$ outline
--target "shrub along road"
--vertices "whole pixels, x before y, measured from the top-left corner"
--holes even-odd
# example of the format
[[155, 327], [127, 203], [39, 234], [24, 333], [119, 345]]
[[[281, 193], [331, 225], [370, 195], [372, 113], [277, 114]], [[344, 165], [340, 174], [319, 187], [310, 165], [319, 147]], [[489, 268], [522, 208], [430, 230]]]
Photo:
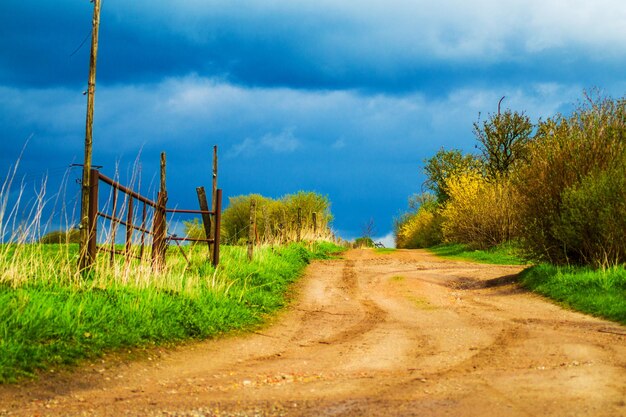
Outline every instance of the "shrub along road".
[[293, 303], [270, 324], [254, 333], [187, 345], [172, 350], [154, 349], [133, 359], [117, 353], [73, 371], [42, 375], [39, 380], [0, 387], [0, 415], [88, 415], [221, 416], [544, 416], [614, 416], [626, 414], [626, 327], [566, 310], [516, 286], [514, 275], [523, 267], [484, 265], [443, 259], [418, 250], [377, 253], [372, 250], [352, 250], [339, 260], [315, 261], [295, 288]]

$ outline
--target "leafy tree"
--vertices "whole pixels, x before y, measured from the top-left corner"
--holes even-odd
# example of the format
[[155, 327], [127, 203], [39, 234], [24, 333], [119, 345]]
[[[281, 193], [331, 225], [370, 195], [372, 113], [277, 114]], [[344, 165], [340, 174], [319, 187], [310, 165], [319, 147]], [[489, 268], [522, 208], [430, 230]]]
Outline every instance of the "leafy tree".
[[481, 171], [482, 167], [481, 161], [471, 154], [464, 154], [459, 150], [455, 149], [451, 150], [446, 150], [442, 148], [432, 157], [426, 161], [424, 171], [428, 177], [425, 184], [427, 188], [433, 191], [439, 203], [445, 202], [449, 196], [446, 187], [446, 181], [449, 177], [458, 175], [469, 172]]
[[479, 145], [482, 155], [487, 176], [491, 178], [507, 175], [517, 162], [525, 160], [527, 153], [527, 145], [531, 138], [533, 127], [529, 117], [522, 113], [507, 110], [503, 113], [499, 112], [481, 123], [475, 121], [473, 130]]

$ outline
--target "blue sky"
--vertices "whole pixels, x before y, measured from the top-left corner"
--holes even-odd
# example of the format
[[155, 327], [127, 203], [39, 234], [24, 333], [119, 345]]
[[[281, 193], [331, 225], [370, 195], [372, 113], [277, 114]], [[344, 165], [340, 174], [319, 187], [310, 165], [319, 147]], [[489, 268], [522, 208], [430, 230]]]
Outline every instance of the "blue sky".
[[[210, 185], [211, 148], [215, 143], [220, 149], [220, 185], [227, 197], [254, 192], [274, 197], [306, 189], [330, 196], [337, 234], [349, 239], [358, 235], [371, 217], [380, 237], [391, 232], [393, 217], [406, 207], [407, 196], [421, 190], [423, 161], [442, 147], [474, 151], [473, 122], [496, 109], [500, 96], [506, 96], [503, 106], [529, 114], [534, 120], [569, 111], [585, 89], [598, 87], [611, 96], [623, 97], [626, 86], [626, 2], [615, 0], [440, 1], [216, 0], [143, 1], [102, 0], [94, 132], [94, 162], [111, 176], [118, 166], [122, 176], [139, 160], [143, 184], [150, 184], [157, 172], [159, 151], [167, 152], [170, 201], [182, 207], [196, 206], [195, 186]], [[49, 189], [56, 188], [70, 163], [81, 163], [83, 152], [89, 41], [76, 51], [90, 33], [92, 5], [88, 0], [3, 0], [0, 4], [0, 173], [3, 177], [29, 138], [19, 169], [27, 187], [47, 172]], [[81, 173], [70, 171], [67, 199], [76, 196], [79, 187], [72, 182]]]

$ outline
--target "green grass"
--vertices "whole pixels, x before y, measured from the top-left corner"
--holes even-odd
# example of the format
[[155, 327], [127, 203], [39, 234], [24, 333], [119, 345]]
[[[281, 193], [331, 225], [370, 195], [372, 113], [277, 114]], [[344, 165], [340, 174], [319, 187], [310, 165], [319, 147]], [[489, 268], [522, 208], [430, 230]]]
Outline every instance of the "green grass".
[[626, 325], [626, 267], [615, 267], [605, 270], [597, 270], [581, 267], [559, 267], [543, 264], [529, 268], [521, 273], [521, 284], [531, 290], [555, 300], [565, 306], [585, 313], [619, 322]]
[[375, 248], [375, 251], [378, 253], [385, 254], [389, 254], [394, 252], [397, 250], [394, 248]]
[[437, 255], [448, 259], [473, 261], [481, 263], [505, 265], [524, 265], [528, 263], [520, 256], [519, 249], [512, 243], [506, 243], [487, 250], [473, 250], [462, 244], [440, 244], [426, 249]]
[[[552, 299], [566, 307], [589, 314], [626, 324], [626, 269], [622, 267], [616, 267], [605, 270], [597, 270], [586, 267], [560, 267], [544, 264], [529, 267], [520, 274], [520, 283], [528, 289]], [[431, 252], [448, 259], [468, 260], [482, 263], [520, 265], [526, 264], [514, 244], [504, 244], [487, 251], [472, 250], [461, 244], [446, 244], [428, 248]]]
[[252, 263], [247, 260], [245, 247], [223, 247], [220, 266], [216, 271], [206, 260], [206, 249], [198, 245], [188, 254], [192, 261], [189, 267], [174, 247], [169, 250], [166, 270], [160, 274], [152, 274], [149, 267], [137, 265], [126, 268], [121, 260], [110, 266], [105, 255], [98, 259], [93, 275], [85, 279], [74, 273], [77, 248], [71, 245], [0, 245], [0, 382], [10, 382], [35, 375], [39, 370], [76, 363], [79, 359], [97, 357], [108, 350], [213, 337], [232, 330], [253, 328], [261, 324], [267, 316], [285, 304], [289, 285], [299, 277], [307, 263], [316, 258], [326, 258], [342, 249], [332, 244], [318, 243], [309, 245], [297, 244], [274, 248], [257, 248]]

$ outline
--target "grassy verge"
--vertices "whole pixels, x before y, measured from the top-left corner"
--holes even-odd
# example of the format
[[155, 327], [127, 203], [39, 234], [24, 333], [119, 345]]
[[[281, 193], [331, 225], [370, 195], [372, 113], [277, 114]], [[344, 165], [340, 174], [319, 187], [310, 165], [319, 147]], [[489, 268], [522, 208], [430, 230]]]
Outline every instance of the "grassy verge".
[[[586, 267], [561, 267], [545, 264], [528, 267], [520, 275], [520, 283], [528, 289], [552, 299], [564, 306], [585, 313], [615, 321], [626, 325], [626, 267], [616, 267], [605, 270], [598, 270]], [[520, 257], [514, 244], [504, 244], [486, 251], [468, 249], [465, 245], [457, 244], [444, 244], [427, 249], [443, 258], [475, 261], [483, 263], [498, 264], [523, 265], [527, 263]]]
[[513, 243], [506, 243], [487, 250], [473, 250], [462, 244], [442, 244], [426, 249], [439, 256], [449, 259], [474, 261], [482, 263], [506, 265], [524, 265], [528, 263], [520, 256], [518, 248]]
[[[311, 259], [324, 258], [342, 249], [332, 244], [319, 243], [311, 245], [295, 244], [277, 248], [257, 248], [252, 263], [247, 260], [245, 247], [223, 247], [220, 268], [214, 270], [206, 261], [206, 251], [199, 247], [188, 254], [192, 261], [190, 267], [175, 251], [168, 255], [168, 269], [157, 277], [138, 269], [124, 270], [123, 263], [109, 266], [105, 258], [100, 263], [103, 267], [88, 280], [66, 275], [70, 264], [74, 265], [76, 249], [65, 245], [24, 245], [0, 248], [0, 262], [5, 272], [0, 279], [0, 382], [11, 382], [25, 376], [33, 376], [38, 370], [74, 363], [81, 358], [92, 358], [112, 349], [178, 341], [193, 338], [209, 338], [231, 330], [251, 328], [261, 323], [265, 317], [285, 304], [285, 297], [289, 284], [296, 280]], [[20, 269], [25, 261], [32, 263], [28, 268]], [[16, 274], [9, 274], [11, 268], [16, 269]], [[103, 273], [108, 267], [109, 275]]]
[[520, 278], [523, 285], [531, 290], [555, 300], [565, 306], [586, 313], [615, 321], [626, 325], [626, 267], [616, 267], [605, 270], [596, 270], [580, 267], [558, 267], [543, 264], [535, 266], [523, 271]]
[[378, 253], [385, 254], [389, 254], [394, 252], [397, 250], [394, 248], [375, 248], [375, 251]]

